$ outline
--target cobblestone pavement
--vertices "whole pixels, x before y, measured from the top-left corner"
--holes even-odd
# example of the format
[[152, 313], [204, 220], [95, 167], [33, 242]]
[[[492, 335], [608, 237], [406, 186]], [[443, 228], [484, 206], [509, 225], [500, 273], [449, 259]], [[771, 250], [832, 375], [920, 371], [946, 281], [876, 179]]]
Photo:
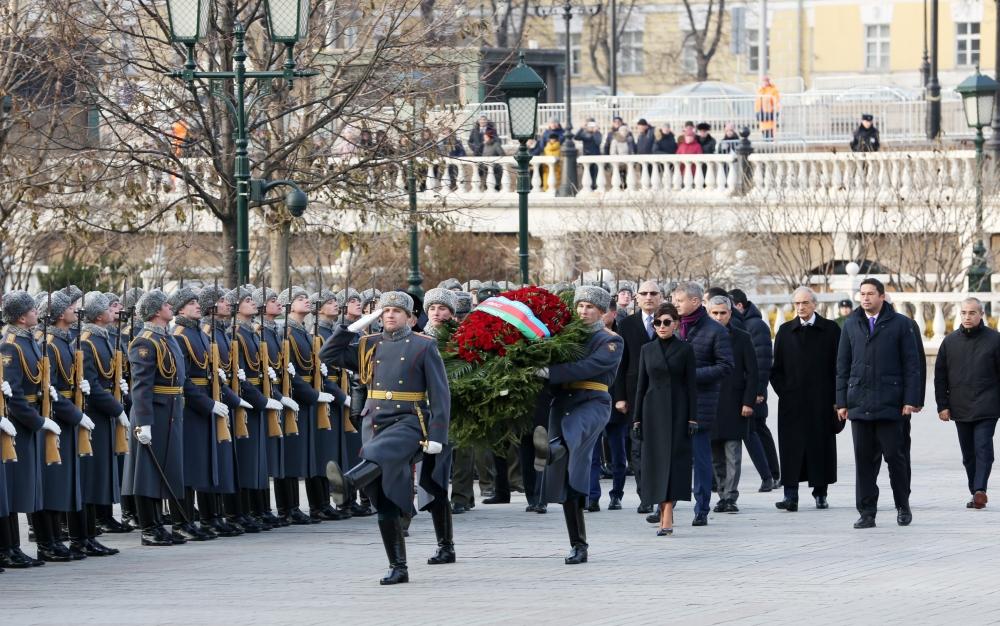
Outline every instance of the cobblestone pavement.
[[897, 528], [885, 466], [878, 481], [883, 490], [876, 530], [854, 531], [854, 473], [849, 430], [838, 437], [840, 482], [830, 488], [830, 510], [815, 510], [804, 485], [799, 513], [777, 512], [778, 492], [758, 494], [759, 479], [745, 454], [739, 514], [712, 514], [707, 528], [691, 528], [691, 504], [679, 506], [674, 538], [660, 538], [635, 510], [638, 503], [630, 478], [623, 510], [587, 514], [591, 563], [570, 568], [561, 562], [568, 548], [560, 507], [552, 506], [548, 515], [525, 514], [523, 496], [508, 505], [481, 505], [454, 520], [459, 563], [443, 566], [425, 565], [435, 546], [429, 515], [415, 518], [407, 545], [412, 583], [388, 588], [377, 585], [386, 565], [374, 518], [357, 519], [170, 548], [141, 548], [136, 534], [101, 538], [122, 551], [120, 556], [4, 573], [0, 578], [0, 623], [5, 625], [50, 624], [440, 624], [799, 623], [982, 623], [996, 621], [1000, 600], [995, 594], [1000, 577], [1000, 500], [983, 511], [966, 510], [965, 480], [953, 425], [940, 423], [930, 407], [913, 419], [913, 525]]

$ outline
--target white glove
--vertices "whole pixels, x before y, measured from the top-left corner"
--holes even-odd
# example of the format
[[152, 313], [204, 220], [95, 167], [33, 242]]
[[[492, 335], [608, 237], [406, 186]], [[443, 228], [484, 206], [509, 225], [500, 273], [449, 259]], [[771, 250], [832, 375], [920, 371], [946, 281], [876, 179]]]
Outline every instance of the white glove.
[[145, 426], [141, 426], [136, 429], [136, 437], [139, 442], [144, 445], [149, 445], [151, 442], [151, 426], [147, 425]]
[[0, 390], [2, 390], [3, 395], [8, 397], [12, 397], [12, 390], [8, 382], [5, 379], [0, 385]]
[[534, 374], [538, 377], [545, 379], [549, 379], [549, 370], [548, 366], [543, 368], [539, 368], [535, 370]]
[[434, 455], [441, 453], [443, 449], [443, 445], [440, 443], [432, 441], [429, 441], [424, 444], [424, 449], [425, 453], [429, 454]]
[[227, 378], [224, 370], [220, 368], [218, 370], [218, 376], [220, 380], [223, 384], [227, 383], [228, 379]]
[[118, 422], [128, 431], [130, 424], [127, 414], [123, 411], [117, 418]]
[[237, 377], [240, 382], [246, 382], [246, 377], [245, 371], [241, 368], [240, 367], [237, 371]]
[[57, 435], [61, 434], [61, 429], [59, 425], [53, 420], [49, 418], [45, 418], [42, 427], [43, 430], [47, 430]]
[[282, 403], [272, 398], [268, 398], [266, 402], [265, 410], [282, 410]]
[[79, 386], [81, 391], [84, 395], [90, 395], [91, 389], [89, 381], [85, 379], [82, 379]]
[[119, 379], [119, 386], [123, 395], [127, 395], [129, 392], [129, 387], [125, 379]]
[[16, 430], [12, 422], [8, 418], [4, 417], [0, 417], [0, 431], [7, 434], [11, 437], [16, 437]]
[[60, 397], [55, 387], [50, 385], [49, 390], [50, 396], [52, 400], [52, 402], [58, 402]]
[[296, 374], [295, 366], [291, 363], [289, 363], [286, 368], [288, 373], [293, 376], [297, 375]]
[[277, 375], [274, 369], [268, 366], [268, 370], [267, 374], [271, 381], [273, 382], [277, 382]]
[[348, 326], [349, 332], [357, 333], [371, 325], [375, 321], [379, 319], [382, 313], [382, 309], [378, 308], [371, 313], [361, 318]]
[[322, 403], [331, 403], [334, 401], [334, 397], [332, 394], [324, 392], [319, 392], [318, 395], [317, 402]]
[[229, 410], [228, 406], [223, 403], [219, 402], [214, 402], [214, 405], [212, 409], [212, 413], [219, 416], [224, 417], [229, 417]]
[[324, 377], [328, 376], [328, 369], [325, 363], [320, 363], [320, 369], [321, 373]]
[[95, 426], [95, 424], [90, 417], [84, 413], [81, 420], [80, 425], [81, 426], [91, 432]]
[[292, 399], [288, 397], [283, 397], [280, 401], [281, 404], [290, 410], [291, 410], [297, 413], [300, 409], [299, 405]]
[[240, 406], [245, 409], [253, 409], [253, 406], [248, 402], [242, 399], [240, 399]]
[[343, 402], [343, 406], [349, 408], [351, 407], [351, 397], [348, 395], [346, 395]]

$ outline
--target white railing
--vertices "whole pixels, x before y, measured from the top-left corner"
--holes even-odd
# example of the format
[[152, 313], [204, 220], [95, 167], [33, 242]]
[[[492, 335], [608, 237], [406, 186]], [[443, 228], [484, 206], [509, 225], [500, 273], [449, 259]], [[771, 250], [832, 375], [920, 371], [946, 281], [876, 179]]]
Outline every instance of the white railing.
[[640, 155], [618, 156], [584, 156], [578, 158], [580, 174], [580, 188], [577, 197], [601, 196], [614, 197], [641, 195], [653, 200], [659, 194], [682, 192], [703, 194], [726, 195], [735, 189], [738, 174], [734, 155]]

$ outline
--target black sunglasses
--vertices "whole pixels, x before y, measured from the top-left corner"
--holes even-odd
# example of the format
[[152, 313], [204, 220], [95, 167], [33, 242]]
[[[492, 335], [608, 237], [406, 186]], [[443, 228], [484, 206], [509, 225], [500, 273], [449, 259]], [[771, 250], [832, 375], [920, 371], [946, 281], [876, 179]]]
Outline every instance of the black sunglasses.
[[661, 326], [668, 327], [672, 325], [673, 321], [672, 319], [656, 319], [652, 321], [652, 327], [659, 327]]
[[645, 296], [650, 296], [657, 295], [660, 293], [657, 291], [642, 291], [638, 292], [638, 295]]

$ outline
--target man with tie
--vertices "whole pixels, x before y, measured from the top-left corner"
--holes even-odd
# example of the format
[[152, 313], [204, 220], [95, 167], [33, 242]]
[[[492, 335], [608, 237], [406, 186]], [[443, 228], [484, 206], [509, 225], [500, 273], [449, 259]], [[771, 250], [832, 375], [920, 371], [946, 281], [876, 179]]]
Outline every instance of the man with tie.
[[[897, 513], [897, 524], [907, 526], [913, 520], [909, 505], [910, 483], [908, 421], [910, 415], [919, 412], [923, 396], [920, 367], [926, 367], [920, 360], [910, 319], [896, 313], [886, 298], [883, 284], [873, 277], [861, 281], [860, 294], [861, 306], [848, 317], [839, 342], [836, 381], [836, 404], [839, 420], [851, 420], [856, 466], [856, 500], [860, 517], [853, 527], [861, 529], [874, 527], [879, 491], [876, 482], [882, 458], [886, 459]], [[787, 469], [783, 464], [783, 475]]]
[[837, 354], [841, 331], [837, 323], [816, 314], [817, 302], [815, 293], [809, 287], [800, 287], [793, 292], [794, 319], [781, 325], [775, 337], [773, 362], [769, 380], [778, 397], [778, 432], [783, 499], [775, 504], [778, 509], [790, 512], [798, 511], [800, 481], [809, 483], [818, 509], [828, 509], [828, 486], [837, 480], [836, 428], [837, 420], [834, 409]]
[[[613, 480], [609, 510], [619, 509], [624, 485], [625, 475], [624, 458], [625, 436], [638, 384], [639, 360], [642, 346], [654, 337], [652, 325], [653, 317], [662, 300], [662, 291], [655, 281], [646, 281], [640, 284], [636, 297], [639, 310], [619, 321], [618, 332], [624, 342], [624, 350], [613, 390], [614, 405], [611, 420], [607, 428], [607, 434], [612, 456]], [[640, 443], [632, 434], [631, 463], [636, 479], [637, 493], [640, 485]], [[639, 506], [637, 513], [647, 514], [652, 512], [652, 505]]]

